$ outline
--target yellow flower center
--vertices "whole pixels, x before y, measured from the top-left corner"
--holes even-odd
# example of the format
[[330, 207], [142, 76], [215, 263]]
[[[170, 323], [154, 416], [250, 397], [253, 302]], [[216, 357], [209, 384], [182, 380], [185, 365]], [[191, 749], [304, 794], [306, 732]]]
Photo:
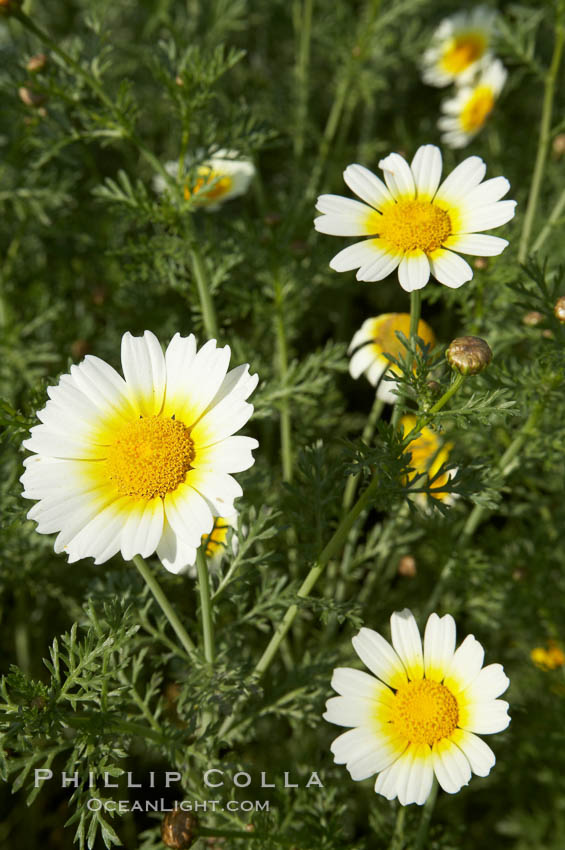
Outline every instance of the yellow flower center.
[[392, 724], [400, 735], [410, 742], [431, 744], [443, 738], [449, 737], [456, 727], [459, 719], [458, 705], [455, 697], [445, 686], [432, 680], [422, 679], [399, 687], [394, 698], [393, 717]]
[[219, 517], [215, 519], [214, 526], [210, 535], [202, 535], [202, 543], [206, 543], [205, 555], [210, 558], [220, 550], [224, 550], [227, 539], [228, 529], [230, 527], [224, 518]]
[[443, 70], [448, 73], [456, 75], [461, 73], [483, 55], [487, 46], [487, 40], [484, 34], [479, 32], [467, 32], [453, 38], [442, 56], [441, 63]]
[[198, 176], [196, 182], [191, 190], [187, 184], [184, 188], [184, 198], [188, 201], [191, 197], [202, 193], [202, 200], [210, 201], [214, 201], [219, 199], [229, 192], [232, 186], [233, 182], [231, 177], [220, 173], [207, 166], [201, 166], [197, 171]]
[[162, 498], [169, 492], [174, 491], [184, 480], [194, 458], [194, 446], [186, 426], [178, 420], [152, 416], [135, 420], [124, 427], [109, 448], [106, 460], [106, 470], [108, 477], [115, 485], [120, 495], [131, 496], [148, 500], [158, 496]]
[[478, 86], [462, 110], [460, 119], [463, 130], [468, 133], [477, 131], [482, 127], [493, 108], [495, 101], [492, 89], [488, 86]]
[[384, 205], [381, 215], [376, 213], [373, 220], [375, 231], [390, 247], [396, 253], [409, 253], [422, 251], [426, 253], [431, 253], [440, 248], [452, 231], [452, 224], [448, 213], [435, 204], [426, 201], [416, 200], [406, 200]]

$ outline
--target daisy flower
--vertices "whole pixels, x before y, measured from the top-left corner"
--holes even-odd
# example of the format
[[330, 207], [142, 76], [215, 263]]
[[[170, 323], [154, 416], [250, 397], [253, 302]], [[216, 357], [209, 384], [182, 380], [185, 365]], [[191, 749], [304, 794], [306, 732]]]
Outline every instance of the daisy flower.
[[37, 522], [37, 532], [47, 534], [58, 532], [54, 551], [67, 553], [69, 562], [92, 556], [99, 565], [120, 551], [125, 560], [156, 553], [165, 567], [176, 574], [193, 563], [203, 534], [211, 534], [216, 516], [233, 514], [233, 500], [243, 494], [240, 486], [229, 473], [243, 471], [254, 464], [251, 452], [259, 444], [253, 438], [232, 435], [246, 423], [254, 408], [245, 401], [257, 385], [258, 377], [249, 375], [247, 364], [228, 371], [230, 347], [217, 348], [215, 340], [210, 340], [197, 351], [195, 336], [174, 335], [164, 355], [156, 336], [148, 331], [140, 338], [127, 333], [122, 338], [121, 356], [124, 379], [105, 361], [89, 355], [48, 390], [49, 401], [38, 414], [40, 421], [23, 445], [34, 454], [25, 461], [23, 497], [38, 500], [27, 516]]
[[[394, 404], [398, 397], [394, 392], [396, 382], [382, 379], [387, 371], [393, 376], [399, 373], [384, 354], [388, 354], [398, 358], [403, 357], [406, 350], [396, 335], [396, 331], [401, 332], [405, 337], [409, 337], [410, 325], [410, 315], [406, 313], [388, 313], [366, 320], [354, 336], [348, 350], [351, 355], [349, 367], [350, 374], [356, 380], [363, 372], [371, 384], [377, 387], [377, 397], [386, 403]], [[419, 320], [417, 334], [425, 344], [431, 347], [435, 346], [435, 337], [433, 331], [425, 321]]]
[[451, 148], [463, 148], [483, 128], [506, 81], [507, 73], [502, 63], [497, 58], [485, 68], [472, 84], [458, 88], [456, 96], [443, 102], [441, 108], [444, 114], [438, 121], [438, 126], [440, 130], [444, 131], [441, 137], [443, 142]]
[[497, 698], [507, 689], [509, 682], [500, 664], [483, 665], [484, 649], [471, 634], [455, 650], [456, 626], [452, 615], [431, 614], [426, 624], [423, 647], [415, 617], [406, 609], [391, 616], [392, 647], [379, 633], [364, 627], [352, 640], [356, 653], [374, 675], [350, 668], [336, 668], [331, 685], [340, 696], [327, 700], [324, 720], [350, 729], [334, 739], [331, 748], [336, 764], [345, 764], [354, 781], [364, 780], [377, 773], [375, 791], [390, 800], [397, 798], [402, 805], [424, 803], [429, 795], [435, 774], [440, 785], [447, 793], [455, 793], [470, 781], [472, 773], [485, 777], [496, 762], [492, 750], [478, 735], [500, 732], [509, 725], [508, 703]]
[[[436, 478], [437, 473], [448, 460], [453, 444], [442, 442], [437, 432], [427, 425], [420, 430], [419, 436], [410, 442], [405, 449], [405, 453], [411, 455], [410, 466], [413, 471], [407, 474], [405, 483], [409, 483], [418, 475], [427, 475], [429, 479], [433, 480], [431, 497], [435, 499], [449, 504], [453, 502], [453, 494], [446, 491], [441, 492], [441, 487], [445, 486], [455, 472], [452, 468]], [[417, 417], [412, 414], [405, 414], [400, 421], [400, 425], [405, 437], [416, 427]], [[427, 496], [423, 494], [417, 494], [418, 499], [427, 503]]]
[[442, 87], [454, 82], [460, 84], [467, 83], [477, 69], [479, 62], [490, 55], [489, 49], [495, 29], [496, 19], [496, 11], [480, 6], [468, 11], [460, 12], [443, 20], [433, 35], [430, 46], [423, 55], [423, 79], [425, 83], [438, 87]]
[[[192, 202], [193, 206], [203, 208], [209, 211], [216, 211], [226, 201], [244, 194], [248, 189], [250, 183], [255, 174], [255, 168], [251, 160], [239, 158], [238, 151], [220, 150], [193, 169], [193, 181], [185, 180], [183, 189], [184, 199]], [[160, 193], [167, 191], [167, 183], [163, 177], [157, 176], [154, 180], [154, 188]], [[178, 161], [170, 161], [165, 164], [165, 169], [172, 177], [177, 178], [178, 172]], [[187, 161], [187, 168], [191, 168], [191, 163]]]
[[392, 153], [378, 163], [384, 173], [385, 183], [362, 165], [350, 164], [343, 173], [346, 184], [363, 202], [335, 195], [323, 195], [318, 198], [317, 209], [323, 214], [314, 220], [315, 229], [328, 235], [372, 237], [351, 245], [338, 253], [329, 264], [332, 269], [341, 272], [357, 269], [357, 281], [379, 281], [396, 269], [401, 287], [408, 292], [423, 288], [432, 274], [440, 283], [455, 289], [473, 277], [472, 267], [455, 251], [478, 256], [499, 255], [508, 244], [506, 240], [478, 232], [502, 225], [513, 217], [516, 201], [500, 200], [509, 190], [509, 182], [502, 176], [483, 181], [487, 168], [482, 159], [474, 155], [461, 162], [441, 184], [442, 154], [435, 145], [424, 145], [418, 149], [410, 165], [398, 153]]

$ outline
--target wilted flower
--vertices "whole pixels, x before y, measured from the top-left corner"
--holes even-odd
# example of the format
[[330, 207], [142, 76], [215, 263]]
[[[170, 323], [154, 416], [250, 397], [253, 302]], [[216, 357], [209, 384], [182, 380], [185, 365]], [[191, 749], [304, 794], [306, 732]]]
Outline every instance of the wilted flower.
[[374, 676], [352, 668], [334, 669], [332, 687], [340, 696], [327, 700], [324, 719], [339, 726], [352, 727], [333, 741], [331, 748], [336, 764], [345, 764], [353, 780], [360, 781], [378, 773], [374, 790], [391, 800], [397, 797], [401, 804], [423, 804], [431, 791], [434, 773], [442, 789], [453, 795], [470, 782], [472, 773], [486, 777], [495, 763], [494, 752], [477, 734], [492, 734], [504, 730], [509, 724], [508, 703], [497, 698], [507, 689], [509, 682], [500, 663], [483, 667], [484, 649], [471, 634], [455, 650], [456, 626], [452, 615], [431, 614], [426, 624], [423, 647], [416, 621], [408, 608], [391, 616], [392, 647], [379, 633], [364, 627], [352, 640], [355, 651]]
[[481, 372], [488, 367], [492, 359], [492, 352], [487, 342], [480, 338], [472, 336], [466, 336], [455, 339], [451, 342], [446, 351], [446, 358], [451, 368], [463, 375], [475, 375]]
[[443, 102], [441, 108], [444, 116], [439, 119], [438, 124], [439, 129], [443, 131], [441, 138], [444, 143], [452, 148], [461, 148], [467, 145], [483, 127], [495, 104], [507, 78], [507, 73], [502, 63], [498, 58], [484, 68], [476, 79], [470, 84], [459, 88], [454, 97]]
[[161, 826], [161, 838], [164, 844], [173, 850], [187, 850], [198, 840], [199, 820], [196, 814], [176, 808], [175, 808], [164, 816]]
[[[386, 372], [393, 375], [398, 374], [398, 370], [388, 359], [385, 354], [401, 357], [407, 352], [395, 331], [401, 332], [405, 337], [409, 337], [410, 315], [406, 313], [388, 313], [366, 320], [354, 336], [348, 350], [351, 355], [349, 367], [350, 374], [356, 380], [363, 372], [371, 384], [377, 386], [377, 398], [394, 405], [398, 398], [395, 394], [396, 382], [383, 379]], [[435, 346], [435, 337], [433, 331], [425, 321], [419, 320], [417, 334], [425, 344], [431, 347]]]
[[23, 0], [0, 0], [0, 16], [5, 15], [10, 15], [17, 11], [21, 8]]
[[[237, 151], [219, 150], [218, 152], [193, 168], [194, 181], [185, 178], [183, 188], [184, 200], [191, 201], [194, 206], [203, 208], [209, 211], [215, 211], [226, 201], [242, 195], [246, 192], [255, 173], [255, 167], [249, 159], [240, 158]], [[165, 179], [159, 175], [154, 180], [155, 190], [161, 193], [166, 191], [168, 187]], [[176, 179], [178, 174], [178, 162], [170, 161], [165, 164], [166, 171]], [[187, 169], [191, 168], [191, 162], [187, 160]]]
[[253, 466], [252, 450], [258, 446], [256, 439], [233, 435], [247, 422], [254, 408], [245, 401], [257, 384], [257, 376], [250, 376], [247, 364], [228, 371], [230, 347], [217, 348], [215, 339], [208, 341], [198, 352], [195, 337], [174, 336], [164, 354], [156, 337], [147, 330], [142, 338], [126, 333], [122, 340], [122, 366], [125, 380], [103, 360], [89, 355], [48, 391], [49, 402], [37, 415], [42, 424], [33, 427], [24, 447], [35, 453], [24, 462], [26, 468], [21, 480], [26, 498], [39, 500], [28, 513], [40, 533], [58, 532], [54, 551], [67, 553], [71, 563], [90, 555], [99, 565], [120, 551], [126, 561], [138, 554], [145, 557], [156, 551], [166, 569], [178, 573], [194, 562], [203, 534], [211, 534], [215, 517], [234, 513], [233, 500], [243, 494], [240, 486], [230, 474]]
[[496, 11], [480, 5], [468, 11], [460, 12], [443, 20], [432, 37], [431, 45], [425, 52], [423, 58], [423, 81], [431, 85], [442, 87], [454, 82], [458, 84], [467, 83], [477, 69], [479, 62], [489, 55], [489, 50], [496, 23]]
[[515, 201], [500, 199], [509, 191], [509, 182], [502, 176], [482, 182], [487, 168], [482, 159], [473, 155], [461, 162], [441, 184], [442, 158], [439, 148], [432, 144], [419, 147], [410, 165], [398, 153], [392, 153], [378, 163], [384, 174], [386, 184], [365, 167], [355, 164], [348, 166], [343, 175], [346, 183], [365, 203], [335, 195], [323, 195], [318, 198], [317, 209], [323, 214], [314, 220], [315, 229], [328, 235], [373, 237], [351, 245], [338, 253], [329, 264], [333, 270], [343, 272], [358, 269], [356, 277], [361, 281], [380, 281], [397, 268], [400, 285], [407, 291], [424, 288], [432, 273], [439, 282], [455, 289], [473, 277], [472, 268], [454, 251], [481, 256], [499, 255], [508, 244], [506, 240], [477, 232], [502, 225], [514, 216]]
[[[406, 476], [406, 483], [410, 482], [418, 475], [426, 475], [433, 480], [431, 497], [450, 505], [453, 501], [453, 494], [447, 491], [442, 491], [454, 473], [452, 468], [436, 478], [437, 474], [443, 465], [447, 463], [453, 445], [442, 441], [436, 431], [426, 425], [419, 431], [419, 435], [406, 446], [405, 453], [411, 455], [410, 466], [413, 470]], [[405, 414], [399, 422], [405, 437], [414, 430], [417, 420], [416, 416], [412, 414]], [[426, 503], [428, 497], [424, 494], [416, 494], [419, 501]]]

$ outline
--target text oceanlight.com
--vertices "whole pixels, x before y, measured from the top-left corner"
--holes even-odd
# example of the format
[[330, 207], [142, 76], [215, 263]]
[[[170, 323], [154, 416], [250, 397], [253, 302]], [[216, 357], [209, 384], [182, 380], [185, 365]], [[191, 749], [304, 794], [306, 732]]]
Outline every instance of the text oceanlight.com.
[[97, 811], [116, 812], [122, 814], [130, 812], [171, 812], [178, 810], [189, 812], [214, 812], [227, 810], [231, 812], [240, 811], [246, 812], [270, 810], [270, 802], [246, 800], [241, 801], [231, 800], [224, 803], [218, 800], [193, 801], [189, 800], [175, 801], [171, 803], [163, 799], [138, 801], [105, 799], [92, 797], [87, 802], [87, 808], [91, 811]]

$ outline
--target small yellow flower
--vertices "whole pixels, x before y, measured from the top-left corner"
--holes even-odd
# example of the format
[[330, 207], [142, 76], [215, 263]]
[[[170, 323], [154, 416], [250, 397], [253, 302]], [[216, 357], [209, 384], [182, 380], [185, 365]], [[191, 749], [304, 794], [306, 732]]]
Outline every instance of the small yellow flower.
[[[413, 469], [406, 477], [405, 483], [410, 483], [417, 475], [426, 474], [432, 480], [441, 468], [448, 461], [453, 443], [442, 443], [436, 431], [427, 426], [422, 428], [418, 437], [410, 442], [404, 451], [411, 456], [410, 465]], [[447, 484], [453, 474], [453, 470], [449, 470], [434, 480], [432, 486], [433, 491], [432, 498], [450, 504], [453, 500], [453, 494], [440, 489]], [[406, 414], [401, 418], [400, 424], [406, 437], [415, 427], [418, 418], [412, 414]]]
[[[405, 337], [409, 337], [410, 323], [410, 315], [406, 313], [386, 313], [379, 316], [367, 319], [355, 334], [349, 347], [351, 358], [349, 368], [351, 376], [357, 379], [363, 372], [371, 384], [377, 387], [377, 397], [389, 404], [395, 404], [397, 397], [394, 392], [397, 383], [384, 378], [386, 371], [391, 375], [398, 375], [398, 371], [385, 356], [386, 353], [398, 358], [403, 357], [406, 350], [395, 332], [400, 331]], [[435, 337], [433, 331], [425, 321], [419, 320], [417, 334], [425, 344], [431, 347], [435, 346]]]
[[547, 643], [548, 648], [538, 647], [533, 649], [530, 654], [531, 659], [536, 666], [543, 670], [548, 671], [556, 669], [565, 665], [565, 654], [556, 641], [549, 639]]

